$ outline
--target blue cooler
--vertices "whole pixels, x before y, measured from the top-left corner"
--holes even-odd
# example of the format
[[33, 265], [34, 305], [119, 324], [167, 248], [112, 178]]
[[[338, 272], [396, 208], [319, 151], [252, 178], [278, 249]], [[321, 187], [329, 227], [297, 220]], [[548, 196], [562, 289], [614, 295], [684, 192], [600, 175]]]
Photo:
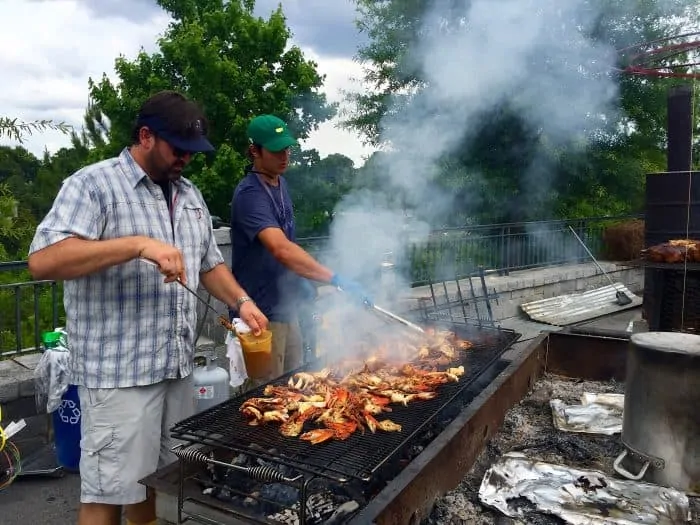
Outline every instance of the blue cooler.
[[78, 471], [81, 452], [80, 446], [81, 434], [81, 412], [77, 386], [71, 384], [68, 389], [63, 395], [61, 404], [53, 413], [54, 441], [57, 459], [58, 463], [65, 469]]

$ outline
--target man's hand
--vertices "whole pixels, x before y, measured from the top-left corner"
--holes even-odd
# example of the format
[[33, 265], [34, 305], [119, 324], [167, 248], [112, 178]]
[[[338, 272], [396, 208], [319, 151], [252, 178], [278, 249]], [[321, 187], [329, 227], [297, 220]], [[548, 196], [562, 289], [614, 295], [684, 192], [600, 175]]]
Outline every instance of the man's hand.
[[151, 238], [145, 238], [139, 252], [139, 257], [147, 259], [157, 264], [160, 272], [166, 277], [164, 282], [169, 283], [179, 280], [186, 285], [186, 276], [184, 260], [182, 254], [179, 249], [173, 246]]
[[240, 317], [251, 329], [254, 335], [259, 336], [264, 329], [265, 331], [268, 327], [268, 320], [264, 314], [260, 311], [253, 301], [246, 301], [240, 306], [239, 313]]

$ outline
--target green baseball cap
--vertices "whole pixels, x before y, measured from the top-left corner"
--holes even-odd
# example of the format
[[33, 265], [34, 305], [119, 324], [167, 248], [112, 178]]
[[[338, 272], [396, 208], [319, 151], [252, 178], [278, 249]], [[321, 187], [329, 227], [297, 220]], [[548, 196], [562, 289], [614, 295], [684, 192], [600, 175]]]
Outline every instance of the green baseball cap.
[[259, 145], [271, 152], [278, 152], [298, 143], [289, 131], [286, 123], [280, 119], [272, 115], [261, 115], [252, 119], [248, 126], [247, 130], [249, 141], [253, 144]]

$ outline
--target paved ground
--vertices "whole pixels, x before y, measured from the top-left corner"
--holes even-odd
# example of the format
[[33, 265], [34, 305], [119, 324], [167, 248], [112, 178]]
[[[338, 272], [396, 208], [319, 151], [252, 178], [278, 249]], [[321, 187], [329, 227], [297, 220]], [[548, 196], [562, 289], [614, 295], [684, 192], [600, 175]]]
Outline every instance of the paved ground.
[[60, 479], [38, 479], [18, 481], [0, 494], [0, 509], [2, 509], [2, 525], [34, 525], [75, 524], [77, 520], [77, 503], [79, 496], [79, 481], [76, 475], [68, 475]]
[[[3, 525], [42, 525], [75, 524], [77, 520], [77, 504], [79, 497], [79, 480], [76, 474], [65, 473], [62, 478], [50, 477], [19, 477], [12, 486], [0, 493], [1, 521]], [[19, 434], [16, 443], [25, 457], [37, 459], [30, 467], [49, 468], [55, 466], [50, 449], [46, 447], [46, 416], [30, 418], [28, 427]]]

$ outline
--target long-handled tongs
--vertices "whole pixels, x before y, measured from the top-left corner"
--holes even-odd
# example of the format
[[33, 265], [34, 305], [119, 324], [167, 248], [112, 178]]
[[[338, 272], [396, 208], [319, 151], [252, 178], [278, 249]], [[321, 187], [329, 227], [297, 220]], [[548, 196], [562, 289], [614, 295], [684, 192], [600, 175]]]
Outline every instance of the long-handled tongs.
[[375, 304], [372, 304], [371, 307], [374, 311], [379, 313], [419, 333], [425, 333], [424, 329], [421, 327], [385, 309], [380, 307]]
[[[232, 323], [228, 322], [225, 316], [221, 315], [214, 307], [191, 288], [184, 283], [179, 278], [175, 281], [191, 294], [210, 311], [214, 313], [222, 324], [236, 335], [237, 335]], [[140, 261], [155, 267], [158, 267], [157, 263], [149, 259], [141, 257]]]
[[[369, 309], [384, 316], [405, 326], [414, 331], [421, 333], [425, 333], [423, 328], [391, 312], [373, 303], [366, 301], [365, 306]], [[345, 291], [340, 287], [336, 287], [336, 289], [342, 292]]]

